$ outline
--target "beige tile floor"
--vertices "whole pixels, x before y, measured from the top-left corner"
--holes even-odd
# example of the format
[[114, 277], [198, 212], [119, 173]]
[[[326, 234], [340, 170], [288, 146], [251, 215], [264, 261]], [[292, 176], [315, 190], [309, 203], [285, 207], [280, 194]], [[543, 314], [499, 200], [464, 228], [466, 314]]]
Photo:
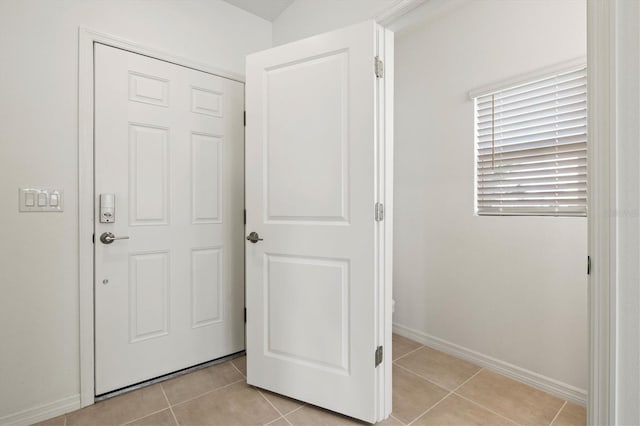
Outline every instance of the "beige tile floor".
[[[388, 425], [586, 425], [585, 409], [505, 377], [394, 334], [393, 345], [393, 412], [391, 417], [380, 424]], [[54, 426], [93, 425], [226, 425], [270, 425], [274, 426], [321, 425], [356, 425], [363, 424], [346, 417], [248, 386], [245, 381], [246, 369], [245, 358], [242, 357], [121, 395], [39, 424]]]

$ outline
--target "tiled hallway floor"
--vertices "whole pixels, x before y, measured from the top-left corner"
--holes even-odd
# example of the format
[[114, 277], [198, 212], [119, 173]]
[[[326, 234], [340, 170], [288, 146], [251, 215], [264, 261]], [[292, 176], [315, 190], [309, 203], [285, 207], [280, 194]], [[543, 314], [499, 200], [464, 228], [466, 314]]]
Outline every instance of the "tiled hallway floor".
[[[586, 421], [584, 408], [555, 397], [477, 366], [429, 348], [394, 334], [393, 349], [393, 415], [381, 424], [388, 425], [562, 425], [584, 425]], [[92, 406], [50, 420], [40, 424], [65, 426], [80, 425], [226, 425], [356, 425], [360, 423], [324, 410], [248, 386], [245, 381], [246, 365], [242, 357], [97, 403]]]

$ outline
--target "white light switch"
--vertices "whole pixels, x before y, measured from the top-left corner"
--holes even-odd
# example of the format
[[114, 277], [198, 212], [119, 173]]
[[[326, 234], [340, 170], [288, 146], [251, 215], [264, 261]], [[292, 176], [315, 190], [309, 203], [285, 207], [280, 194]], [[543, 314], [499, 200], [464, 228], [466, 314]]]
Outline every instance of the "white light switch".
[[35, 194], [31, 192], [28, 192], [24, 193], [24, 203], [26, 207], [34, 207], [35, 205]]
[[37, 194], [37, 203], [38, 207], [45, 207], [47, 204], [47, 196], [46, 192], [41, 192]]
[[40, 188], [19, 188], [19, 212], [63, 212], [63, 190]]

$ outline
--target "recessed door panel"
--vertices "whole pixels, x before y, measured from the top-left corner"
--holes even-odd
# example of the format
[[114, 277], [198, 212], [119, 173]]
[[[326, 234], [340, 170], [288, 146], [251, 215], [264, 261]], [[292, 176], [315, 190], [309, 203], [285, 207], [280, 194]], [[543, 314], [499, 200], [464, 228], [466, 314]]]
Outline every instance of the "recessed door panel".
[[191, 92], [191, 104], [192, 112], [202, 114], [218, 117], [223, 117], [223, 93], [218, 91], [208, 90], [204, 88], [192, 87]]
[[169, 107], [169, 81], [159, 77], [129, 71], [129, 99], [133, 101], [145, 103], [158, 106]]
[[130, 210], [129, 214], [131, 226], [148, 225], [168, 225], [169, 197], [169, 186], [168, 129], [141, 125], [129, 125], [129, 184]]
[[342, 50], [317, 57], [304, 58], [293, 63], [266, 69], [264, 79], [266, 95], [264, 101], [268, 116], [264, 139], [267, 206], [267, 220], [273, 221], [316, 222], [348, 222], [348, 175], [349, 159], [348, 110], [349, 96], [348, 73], [349, 50]]
[[224, 295], [223, 281], [222, 248], [219, 247], [215, 248], [202, 248], [192, 250], [192, 275], [191, 273], [192, 295], [193, 327], [200, 327], [210, 325], [223, 320], [223, 293]]
[[221, 223], [222, 195], [222, 173], [224, 168], [222, 138], [218, 136], [203, 134], [192, 134], [192, 199], [193, 223]]
[[169, 302], [169, 252], [136, 253], [129, 256], [129, 301], [130, 339], [131, 343], [168, 334]]
[[264, 320], [268, 356], [279, 357], [316, 368], [329, 369], [345, 374], [349, 374], [349, 275], [348, 260], [310, 258], [267, 254], [266, 263], [267, 267], [265, 296], [269, 301]]

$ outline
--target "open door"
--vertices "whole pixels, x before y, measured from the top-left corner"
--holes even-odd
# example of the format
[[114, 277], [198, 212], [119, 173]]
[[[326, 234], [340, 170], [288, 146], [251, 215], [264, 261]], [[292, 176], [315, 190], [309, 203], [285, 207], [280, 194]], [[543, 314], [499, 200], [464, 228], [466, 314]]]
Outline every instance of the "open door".
[[253, 54], [247, 57], [246, 192], [247, 221], [246, 262], [247, 350], [248, 383], [284, 395], [372, 423], [386, 418], [391, 412], [391, 152], [392, 34], [371, 21]]

